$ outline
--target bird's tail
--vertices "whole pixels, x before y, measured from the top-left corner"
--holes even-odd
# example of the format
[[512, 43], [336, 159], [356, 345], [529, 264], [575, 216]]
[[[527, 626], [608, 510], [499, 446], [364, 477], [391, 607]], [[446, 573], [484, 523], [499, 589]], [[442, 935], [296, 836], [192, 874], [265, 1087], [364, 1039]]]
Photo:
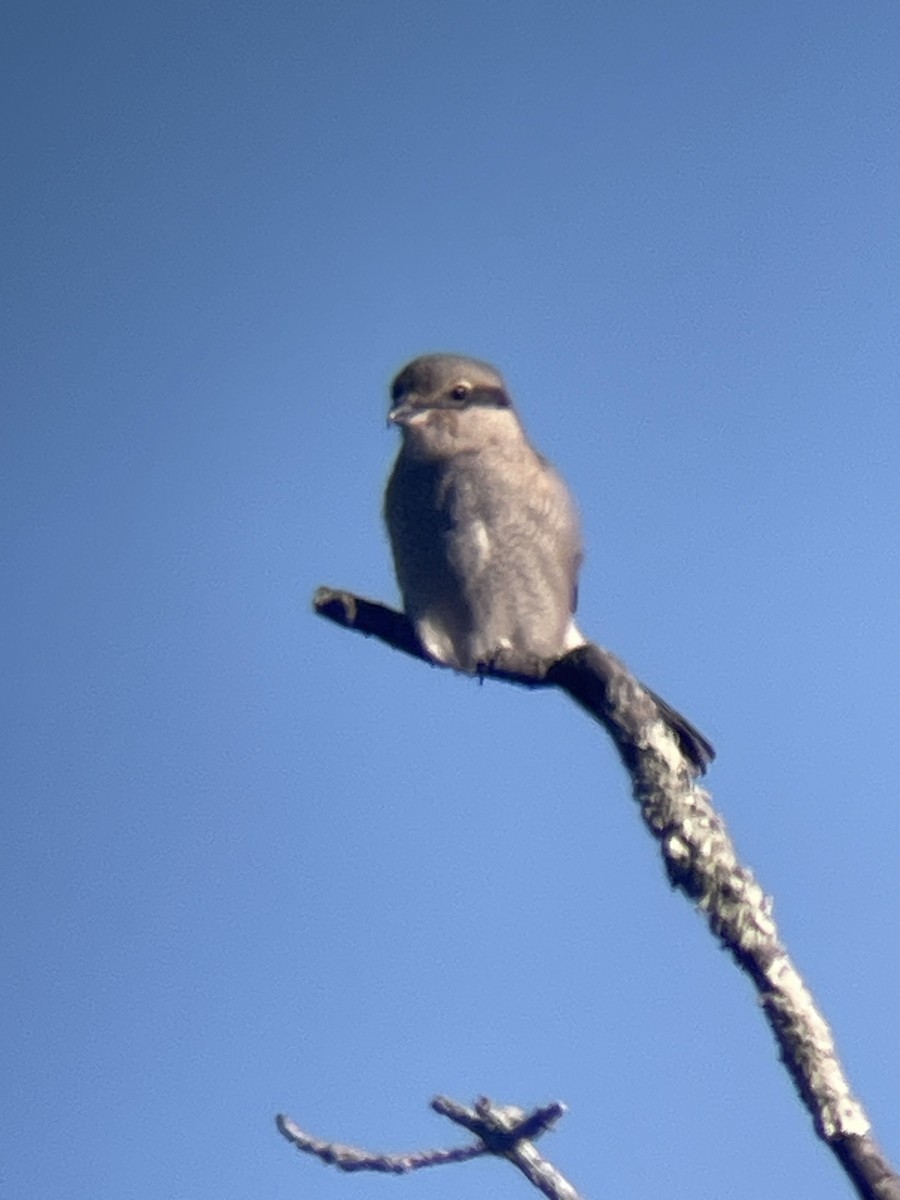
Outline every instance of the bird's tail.
[[657, 706], [663, 719], [671, 730], [683, 753], [698, 769], [703, 775], [716, 756], [715, 749], [709, 741], [691, 722], [653, 691], [642, 684], [641, 685]]
[[[615, 656], [595, 643], [586, 641], [558, 660], [547, 673], [547, 680], [564, 689], [582, 707], [609, 730], [627, 764], [633, 762], [640, 749], [643, 729], [656, 715], [667, 724], [685, 757], [699, 774], [704, 774], [715, 757], [715, 750], [706, 737], [680, 713], [655, 693], [641, 684]], [[651, 712], [648, 699], [656, 709], [656, 714]]]

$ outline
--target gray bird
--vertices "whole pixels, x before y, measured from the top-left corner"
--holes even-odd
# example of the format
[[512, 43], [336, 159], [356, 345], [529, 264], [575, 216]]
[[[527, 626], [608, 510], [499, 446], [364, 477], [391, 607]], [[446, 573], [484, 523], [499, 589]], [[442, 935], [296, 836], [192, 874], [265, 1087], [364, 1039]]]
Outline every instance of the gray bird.
[[[402, 443], [385, 492], [384, 513], [405, 610], [429, 656], [440, 664], [473, 674], [486, 664], [531, 675], [537, 663], [556, 659], [587, 643], [574, 618], [582, 553], [578, 514], [565, 482], [548, 461], [532, 447], [514, 409], [501, 374], [486, 362], [448, 354], [429, 354], [411, 361], [392, 381], [389, 420], [401, 427]], [[650, 693], [687, 754], [703, 770], [714, 750], [684, 717]]]

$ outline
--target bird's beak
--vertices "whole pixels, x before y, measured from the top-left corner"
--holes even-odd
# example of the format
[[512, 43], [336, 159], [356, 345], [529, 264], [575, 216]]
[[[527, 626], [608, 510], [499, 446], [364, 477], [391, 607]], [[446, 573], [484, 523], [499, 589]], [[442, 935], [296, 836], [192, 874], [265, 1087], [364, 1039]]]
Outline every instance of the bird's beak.
[[409, 423], [416, 414], [422, 411], [409, 403], [405, 402], [396, 406], [389, 411], [388, 420], [389, 425], [393, 424], [404, 425]]

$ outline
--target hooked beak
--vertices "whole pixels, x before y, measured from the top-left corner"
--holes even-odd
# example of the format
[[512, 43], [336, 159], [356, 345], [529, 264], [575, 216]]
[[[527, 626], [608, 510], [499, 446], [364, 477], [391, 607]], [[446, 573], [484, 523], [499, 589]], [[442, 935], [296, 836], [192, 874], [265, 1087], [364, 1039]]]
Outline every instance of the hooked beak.
[[417, 416], [424, 416], [424, 411], [422, 408], [405, 401], [390, 409], [388, 416], [388, 425], [394, 424], [402, 426], [412, 423]]

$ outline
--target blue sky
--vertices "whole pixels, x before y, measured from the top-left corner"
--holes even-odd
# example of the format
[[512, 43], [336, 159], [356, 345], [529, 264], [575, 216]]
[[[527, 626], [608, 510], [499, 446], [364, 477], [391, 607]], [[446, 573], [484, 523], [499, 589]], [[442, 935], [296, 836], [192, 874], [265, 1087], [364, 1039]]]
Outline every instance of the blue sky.
[[752, 994], [683, 899], [670, 893], [608, 739], [562, 699], [454, 678], [331, 627], [309, 612], [318, 583], [397, 597], [378, 509], [396, 437], [384, 424], [388, 379], [413, 354], [445, 348], [492, 360], [504, 371], [533, 439], [565, 472], [582, 507], [586, 545], [580, 623], [713, 737], [720, 754], [708, 781], [743, 855], [772, 894], [787, 943], [831, 1021], [849, 1073], [894, 1161], [900, 1163], [898, 982], [897, 625], [900, 10], [892, 3], [513, 3], [162, 4], [15, 5], [3, 41], [3, 535], [6, 566], [2, 980], [2, 1195], [60, 1200], [522, 1196], [526, 1185], [501, 1163], [481, 1162], [405, 1179], [347, 1178], [298, 1157], [273, 1129], [279, 1109], [320, 1134], [397, 1151], [458, 1140], [426, 1107], [433, 1093], [571, 1105], [546, 1151], [587, 1195], [850, 1196], [791, 1090]]

